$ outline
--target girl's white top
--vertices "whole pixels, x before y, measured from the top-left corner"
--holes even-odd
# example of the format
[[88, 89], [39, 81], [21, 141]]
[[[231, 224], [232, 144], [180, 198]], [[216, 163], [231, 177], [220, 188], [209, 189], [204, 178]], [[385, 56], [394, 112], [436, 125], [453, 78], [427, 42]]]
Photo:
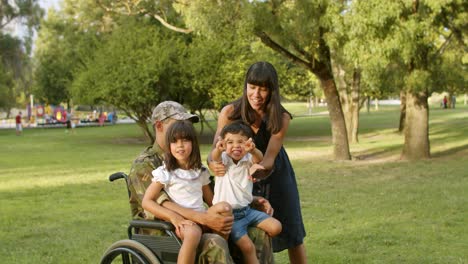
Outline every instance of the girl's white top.
[[253, 184], [249, 177], [249, 168], [253, 165], [252, 156], [249, 152], [236, 164], [234, 162], [224, 151], [222, 154], [222, 161], [226, 168], [226, 174], [223, 176], [219, 176], [215, 177], [215, 182], [213, 204], [224, 201], [230, 204], [235, 209], [244, 207], [250, 204], [253, 198], [252, 194]]
[[177, 169], [173, 171], [168, 171], [163, 165], [152, 171], [153, 178], [152, 181], [159, 182], [164, 185], [164, 189], [171, 199], [171, 200], [184, 207], [199, 211], [204, 211], [206, 210], [204, 206], [203, 197], [202, 186], [206, 185], [210, 183], [209, 177], [210, 175], [208, 169], [205, 167], [199, 170], [191, 170]]

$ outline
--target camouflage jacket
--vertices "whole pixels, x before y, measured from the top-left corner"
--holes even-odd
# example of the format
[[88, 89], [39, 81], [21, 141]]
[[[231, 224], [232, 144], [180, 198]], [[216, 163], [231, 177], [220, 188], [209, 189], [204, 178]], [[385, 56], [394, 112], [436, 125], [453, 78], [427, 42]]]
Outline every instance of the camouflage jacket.
[[133, 219], [140, 219], [153, 220], [154, 216], [149, 212], [145, 211], [141, 206], [144, 194], [146, 190], [152, 181], [152, 171], [158, 167], [162, 165], [163, 155], [163, 150], [157, 146], [156, 150], [153, 146], [149, 146], [135, 159], [132, 165], [129, 175], [128, 188], [130, 192], [130, 198], [129, 200]]

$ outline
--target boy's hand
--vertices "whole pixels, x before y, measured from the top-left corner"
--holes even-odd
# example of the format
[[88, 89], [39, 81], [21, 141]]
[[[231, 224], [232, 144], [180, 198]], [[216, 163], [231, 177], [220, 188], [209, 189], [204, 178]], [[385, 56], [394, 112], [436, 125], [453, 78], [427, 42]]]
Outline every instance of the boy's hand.
[[218, 137], [218, 140], [216, 144], [216, 148], [221, 152], [225, 151], [225, 144], [224, 140], [220, 137]]
[[254, 143], [252, 138], [249, 138], [245, 143], [244, 148], [245, 146], [245, 151], [248, 152], [250, 152], [256, 148], [255, 143]]

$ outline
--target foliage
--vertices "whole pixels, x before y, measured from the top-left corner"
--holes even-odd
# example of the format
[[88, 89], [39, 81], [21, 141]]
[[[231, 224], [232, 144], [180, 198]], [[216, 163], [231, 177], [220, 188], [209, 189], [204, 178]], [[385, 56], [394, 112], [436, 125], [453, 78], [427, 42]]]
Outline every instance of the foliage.
[[[6, 71], [4, 68], [3, 63], [0, 63], [0, 109], [8, 111], [14, 106], [15, 98], [13, 91], [13, 79], [10, 72]], [[1, 61], [1, 56], [0, 59]]]
[[106, 103], [125, 111], [128, 116], [139, 122], [146, 133], [151, 133], [146, 130], [146, 122], [151, 116], [152, 108], [160, 102], [169, 99], [175, 100], [189, 93], [190, 89], [183, 85], [185, 49], [184, 36], [175, 34], [154, 24], [145, 18], [123, 17], [117, 23], [114, 30], [104, 37], [102, 42], [100, 42], [94, 56], [85, 62], [78, 72], [73, 85], [73, 94], [77, 102], [88, 104]]
[[[30, 93], [31, 79], [31, 62], [29, 57], [31, 50], [31, 41], [34, 29], [38, 29], [39, 20], [43, 15], [43, 11], [40, 7], [37, 0], [12, 0], [14, 1], [0, 0], [0, 69], [2, 72], [0, 74], [0, 108], [4, 110], [9, 114], [11, 108], [23, 104], [22, 100], [17, 98], [23, 98]], [[9, 32], [9, 27], [13, 25], [20, 27], [24, 30], [22, 38], [12, 36]]]

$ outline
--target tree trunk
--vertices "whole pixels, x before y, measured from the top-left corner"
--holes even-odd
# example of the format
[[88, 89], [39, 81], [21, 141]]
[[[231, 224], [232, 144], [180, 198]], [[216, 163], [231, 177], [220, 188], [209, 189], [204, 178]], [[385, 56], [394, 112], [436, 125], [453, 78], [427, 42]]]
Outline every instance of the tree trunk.
[[346, 126], [338, 92], [334, 79], [331, 64], [330, 50], [324, 39], [322, 30], [320, 30], [321, 37], [319, 41], [319, 56], [322, 60], [316, 60], [314, 55], [310, 56], [311, 61], [306, 61], [296, 56], [273, 40], [266, 32], [258, 32], [257, 35], [265, 45], [285, 56], [293, 60], [293, 62], [303, 66], [307, 68], [319, 79], [327, 101], [327, 105], [331, 121], [332, 137], [334, 148], [334, 160], [350, 160], [351, 156], [349, 150], [349, 145], [347, 137]]
[[349, 146], [345, 121], [344, 116], [339, 98], [338, 91], [332, 75], [330, 70], [323, 69], [318, 76], [327, 101], [327, 106], [331, 122], [332, 135], [332, 139], [334, 148], [334, 160], [350, 160], [351, 156], [349, 150]]
[[370, 103], [371, 99], [370, 96], [367, 96], [366, 103], [366, 107], [367, 113], [370, 113]]
[[402, 155], [402, 159], [409, 160], [417, 160], [430, 158], [429, 128], [428, 121], [429, 114], [428, 101], [428, 94], [427, 90], [419, 93], [411, 92], [407, 92], [406, 97], [406, 112], [404, 136], [404, 145]]
[[154, 143], [155, 137], [151, 131], [150, 130], [147, 123], [146, 124], [146, 120], [138, 119], [139, 120], [135, 120], [137, 125], [141, 128], [143, 133], [145, 137], [151, 145]]
[[354, 69], [353, 76], [353, 81], [351, 89], [351, 100], [350, 104], [351, 120], [350, 129], [348, 132], [348, 139], [353, 143], [358, 143], [359, 116], [360, 104], [360, 86], [361, 74], [359, 69]]
[[346, 71], [342, 68], [340, 64], [334, 63], [333, 71], [335, 78], [336, 82], [335, 82], [340, 100], [341, 106], [345, 121], [348, 140], [348, 142], [353, 142], [351, 137], [353, 126], [353, 106], [352, 97], [348, 88], [348, 84], [346, 82]]
[[400, 115], [399, 128], [398, 130], [400, 133], [404, 131], [405, 126], [406, 112], [406, 92], [407, 91], [403, 90], [401, 91], [400, 92]]

